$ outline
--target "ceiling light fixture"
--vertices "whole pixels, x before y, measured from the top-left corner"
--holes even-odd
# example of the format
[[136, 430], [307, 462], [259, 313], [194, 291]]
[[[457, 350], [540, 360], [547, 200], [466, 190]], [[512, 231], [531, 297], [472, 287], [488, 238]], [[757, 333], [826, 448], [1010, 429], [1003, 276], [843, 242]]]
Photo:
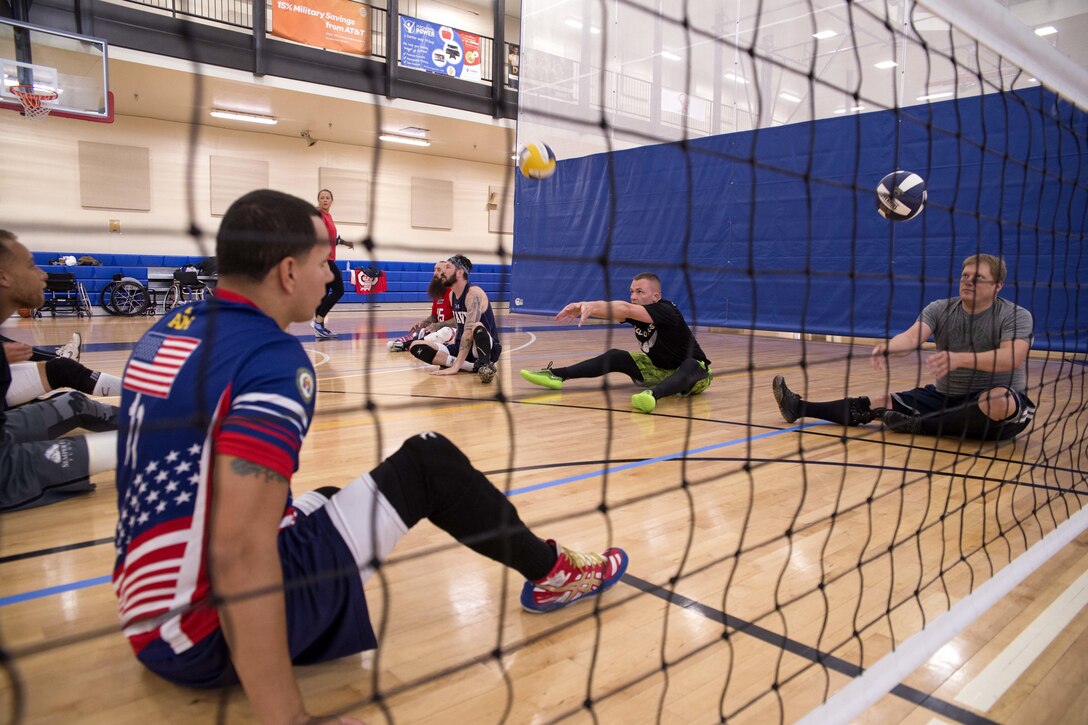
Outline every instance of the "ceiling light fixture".
[[864, 110], [865, 106], [861, 105], [856, 105], [849, 108], [839, 108], [834, 111], [835, 114], [854, 113]]
[[422, 147], [428, 147], [432, 144], [428, 139], [410, 137], [388, 134], [381, 134], [378, 140], [385, 142], [389, 142]]
[[579, 20], [572, 18], [570, 18], [565, 21], [566, 25], [575, 29], [583, 29], [583, 23]]
[[789, 92], [784, 91], [781, 92], [779, 97], [787, 101], [794, 102], [799, 102], [803, 99]]
[[239, 112], [213, 108], [210, 112], [210, 116], [225, 120], [231, 120], [266, 125], [277, 125], [278, 119], [273, 116], [269, 115]]
[[727, 80], [732, 80], [738, 83], [744, 84], [748, 84], [750, 82], [742, 77], [732, 72], [727, 72], [722, 76]]
[[879, 69], [888, 69], [898, 66], [897, 62], [890, 60], [886, 60], [875, 63], [874, 66]]
[[946, 91], [944, 92], [937, 92], [917, 97], [917, 101], [925, 101], [937, 99], [951, 97], [955, 94], [951, 91]]
[[838, 33], [832, 30], [824, 30], [813, 34], [812, 37], [813, 37], [819, 40], [827, 39], [836, 36]]
[[210, 116], [225, 120], [231, 120], [264, 125], [276, 125], [279, 121], [273, 116], [269, 115], [235, 111], [213, 108], [210, 112]]
[[1034, 31], [1037, 36], [1043, 37], [1058, 33], [1058, 30], [1053, 26], [1044, 26], [1035, 29]]
[[682, 58], [678, 55], [669, 51], [662, 51], [660, 56], [666, 59], [674, 61], [680, 61]]

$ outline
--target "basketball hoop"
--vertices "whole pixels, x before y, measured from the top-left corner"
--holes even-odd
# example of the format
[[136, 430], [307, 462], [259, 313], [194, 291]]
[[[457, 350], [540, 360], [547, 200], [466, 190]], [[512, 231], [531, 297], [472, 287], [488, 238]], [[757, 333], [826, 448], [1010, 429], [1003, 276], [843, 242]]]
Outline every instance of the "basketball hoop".
[[50, 109], [45, 103], [55, 101], [58, 97], [57, 91], [36, 88], [32, 85], [18, 85], [11, 88], [11, 93], [18, 97], [23, 107], [23, 116], [28, 119], [40, 119], [49, 115]]

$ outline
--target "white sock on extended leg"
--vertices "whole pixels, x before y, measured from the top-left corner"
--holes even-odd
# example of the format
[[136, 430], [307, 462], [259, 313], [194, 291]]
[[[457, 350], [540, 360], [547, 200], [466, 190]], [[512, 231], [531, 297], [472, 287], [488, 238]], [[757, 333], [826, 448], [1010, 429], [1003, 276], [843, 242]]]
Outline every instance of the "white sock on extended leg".
[[121, 394], [121, 379], [115, 376], [100, 371], [93, 392], [93, 396], [117, 396]]
[[117, 431], [91, 433], [84, 436], [87, 444], [89, 463], [89, 474], [91, 475], [116, 469], [117, 453]]

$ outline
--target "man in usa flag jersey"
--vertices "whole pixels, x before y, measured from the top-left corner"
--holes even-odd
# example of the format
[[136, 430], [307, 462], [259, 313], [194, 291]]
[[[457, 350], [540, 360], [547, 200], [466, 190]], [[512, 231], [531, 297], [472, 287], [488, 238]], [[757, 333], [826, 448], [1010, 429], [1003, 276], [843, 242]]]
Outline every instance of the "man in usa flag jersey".
[[224, 215], [217, 237], [218, 287], [212, 300], [172, 310], [139, 341], [124, 375], [118, 448], [116, 558], [113, 585], [119, 599], [122, 627], [141, 662], [168, 681], [195, 687], [217, 687], [241, 682], [259, 719], [270, 724], [314, 722], [304, 707], [291, 665], [327, 661], [377, 646], [362, 585], [412, 525], [425, 517], [479, 553], [517, 570], [526, 578], [520, 603], [529, 612], [548, 612], [600, 593], [618, 581], [627, 567], [627, 555], [617, 547], [598, 554], [574, 552], [534, 535], [521, 521], [514, 506], [443, 436], [427, 432], [407, 440], [397, 452], [341, 489], [327, 487], [292, 498], [289, 484], [314, 413], [315, 374], [298, 340], [284, 332], [290, 323], [309, 320], [330, 276], [323, 225], [312, 206], [299, 198], [264, 189], [240, 197]]

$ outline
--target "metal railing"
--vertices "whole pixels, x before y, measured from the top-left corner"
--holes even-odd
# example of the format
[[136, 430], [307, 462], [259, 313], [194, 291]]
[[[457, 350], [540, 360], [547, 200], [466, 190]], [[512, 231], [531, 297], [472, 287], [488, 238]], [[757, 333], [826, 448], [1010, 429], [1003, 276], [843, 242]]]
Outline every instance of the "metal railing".
[[163, 11], [174, 17], [180, 16], [212, 21], [233, 27], [252, 29], [252, 8], [253, 0], [125, 0], [129, 3]]
[[[125, 3], [159, 11], [172, 17], [181, 17], [238, 28], [253, 30], [253, 3], [261, 0], [121, 0]], [[371, 58], [384, 61], [388, 59], [388, 47], [386, 35], [386, 24], [387, 10], [364, 3], [358, 3], [369, 7], [371, 38]], [[494, 50], [494, 38], [481, 35], [481, 81], [488, 84], [492, 82], [492, 58]], [[272, 29], [272, 8], [274, 0], [264, 0], [269, 33]], [[507, 56], [512, 44], [505, 43]]]

